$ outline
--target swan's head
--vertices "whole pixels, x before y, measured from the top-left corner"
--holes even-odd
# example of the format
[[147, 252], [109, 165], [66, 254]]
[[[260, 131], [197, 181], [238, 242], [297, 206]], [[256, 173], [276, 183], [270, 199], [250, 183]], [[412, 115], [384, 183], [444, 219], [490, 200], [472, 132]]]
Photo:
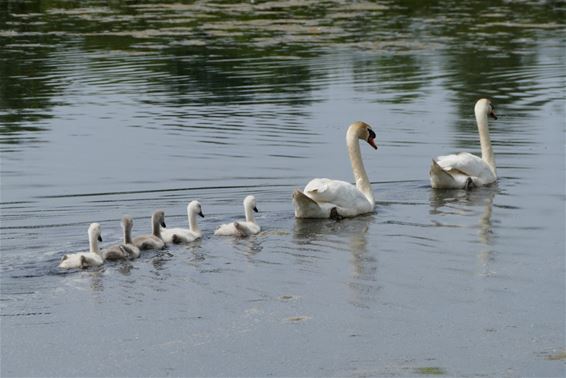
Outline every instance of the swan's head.
[[378, 148], [375, 142], [376, 135], [371, 126], [363, 121], [359, 121], [353, 123], [349, 128], [349, 132], [354, 131], [358, 138], [364, 140], [375, 149]]
[[152, 218], [154, 224], [158, 224], [162, 227], [166, 227], [165, 220], [164, 210], [157, 210], [153, 213]]
[[244, 199], [243, 203], [245, 208], [247, 209], [251, 209], [255, 212], [256, 212], [257, 214], [258, 210], [256, 206], [256, 200], [254, 196], [253, 195], [249, 195]]
[[131, 230], [133, 226], [133, 221], [132, 217], [128, 215], [124, 215], [122, 219], [122, 226], [124, 229], [128, 229]]
[[89, 239], [92, 240], [97, 240], [101, 242], [102, 242], [101, 232], [101, 228], [100, 224], [96, 223], [91, 223], [88, 230]]
[[202, 207], [200, 203], [200, 202], [195, 200], [190, 202], [187, 207], [187, 211], [189, 214], [193, 213], [197, 214], [201, 217], [204, 217], [204, 215], [202, 211]]
[[484, 98], [477, 101], [474, 109], [476, 116], [484, 115], [484, 114], [496, 120], [497, 118], [496, 114], [495, 113], [495, 108], [489, 99]]

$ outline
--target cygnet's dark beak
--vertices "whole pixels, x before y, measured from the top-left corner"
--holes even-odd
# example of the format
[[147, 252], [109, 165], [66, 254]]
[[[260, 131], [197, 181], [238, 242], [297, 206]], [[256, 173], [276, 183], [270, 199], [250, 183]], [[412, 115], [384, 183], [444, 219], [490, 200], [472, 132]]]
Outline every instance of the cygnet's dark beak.
[[257, 213], [258, 213], [258, 211], [257, 207], [254, 206], [253, 211]]
[[204, 218], [205, 217], [202, 211], [202, 209], [198, 214], [199, 216]]
[[166, 226], [165, 221], [161, 221], [160, 225], [165, 228], [166, 228]]
[[102, 242], [103, 241], [101, 235], [98, 235], [98, 241]]

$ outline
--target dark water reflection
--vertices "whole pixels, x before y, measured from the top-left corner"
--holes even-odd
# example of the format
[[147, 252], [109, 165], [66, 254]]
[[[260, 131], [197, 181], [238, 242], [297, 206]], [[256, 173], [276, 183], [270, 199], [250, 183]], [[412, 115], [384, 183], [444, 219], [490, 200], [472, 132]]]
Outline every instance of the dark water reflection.
[[[564, 133], [565, 105], [564, 3], [552, 1], [382, 1], [183, 2], [25, 1], [0, 3], [0, 204], [2, 376], [260, 376], [403, 376], [438, 370], [452, 376], [563, 376], [564, 320]], [[369, 122], [376, 129], [379, 151], [362, 150], [378, 203], [376, 214], [341, 222], [294, 220], [289, 194], [315, 176], [352, 180], [344, 144], [344, 128], [357, 118]], [[120, 239], [119, 219], [127, 212], [135, 218], [134, 234], [149, 232], [149, 216], [155, 208], [164, 208], [168, 225], [186, 224], [185, 204], [194, 198], [203, 202], [202, 242], [145, 254], [138, 260], [81, 272], [61, 272], [55, 267], [62, 254], [85, 249], [88, 223], [101, 222], [105, 244]], [[432, 156], [463, 150], [480, 153], [472, 104], [482, 96], [493, 98], [500, 119], [489, 122], [500, 179], [496, 186], [472, 191], [432, 191], [428, 185], [428, 167]], [[248, 193], [257, 196], [262, 233], [248, 239], [215, 238], [212, 234], [217, 225], [243, 216], [241, 201]]]

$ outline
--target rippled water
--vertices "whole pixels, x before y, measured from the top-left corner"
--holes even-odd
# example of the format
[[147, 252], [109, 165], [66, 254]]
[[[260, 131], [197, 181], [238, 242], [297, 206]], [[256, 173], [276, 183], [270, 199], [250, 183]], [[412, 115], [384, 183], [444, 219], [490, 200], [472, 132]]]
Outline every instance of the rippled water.
[[[563, 376], [565, 372], [565, 219], [565, 87], [564, 4], [560, 2], [403, 1], [361, 2], [291, 1], [276, 2], [140, 2], [114, 3], [90, 1], [10, 2], [0, 5], [1, 301], [1, 376], [398, 376], [436, 374], [455, 376]], [[294, 220], [290, 193], [316, 176], [353, 179], [344, 143], [345, 128], [354, 120], [365, 120], [375, 128], [379, 150], [361, 147], [378, 204], [375, 214], [338, 222]], [[203, 202], [203, 241], [144, 254], [139, 260], [78, 272], [61, 272], [55, 267], [63, 254], [87, 248], [86, 232], [89, 222], [100, 222], [105, 245], [120, 239], [119, 219], [127, 212], [134, 217], [134, 234], [148, 231], [151, 211], [163, 208], [168, 226], [184, 226], [186, 203], [194, 198]], [[429, 188], [428, 169], [432, 156], [462, 150], [480, 153], [472, 106], [479, 97], [493, 98], [499, 119], [490, 123], [500, 180], [496, 186], [470, 191], [434, 191]], [[212, 234], [217, 225], [243, 216], [241, 201], [248, 193], [257, 196], [262, 234], [246, 239], [216, 238]]]

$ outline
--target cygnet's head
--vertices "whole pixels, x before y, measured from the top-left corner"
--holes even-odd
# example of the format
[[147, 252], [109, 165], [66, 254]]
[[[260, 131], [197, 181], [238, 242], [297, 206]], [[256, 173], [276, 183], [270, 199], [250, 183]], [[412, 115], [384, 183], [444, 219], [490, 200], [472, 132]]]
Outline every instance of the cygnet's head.
[[187, 207], [187, 210], [189, 214], [194, 213], [199, 215], [199, 216], [204, 218], [204, 215], [202, 211], [202, 207], [199, 201], [194, 200], [190, 202]]
[[253, 211], [257, 213], [258, 211], [257, 207], [256, 206], [256, 200], [254, 196], [253, 195], [249, 195], [247, 196], [246, 196], [243, 202], [244, 206], [244, 208], [248, 208], [253, 209]]
[[164, 210], [157, 210], [153, 213], [152, 218], [154, 224], [157, 223], [162, 227], [166, 227], [165, 220]]
[[89, 239], [96, 240], [102, 242], [101, 232], [101, 228], [100, 224], [96, 223], [91, 223], [88, 230]]
[[474, 110], [476, 115], [476, 116], [483, 115], [487, 115], [496, 120], [497, 118], [496, 114], [495, 113], [495, 108], [489, 99], [483, 98], [476, 102]]
[[128, 229], [131, 230], [133, 226], [133, 220], [131, 216], [129, 215], [124, 215], [122, 219], [122, 226], [124, 229]]
[[371, 126], [363, 121], [357, 121], [350, 125], [348, 132], [352, 131], [355, 132], [358, 138], [365, 141], [375, 149], [378, 148], [375, 142], [376, 135]]

